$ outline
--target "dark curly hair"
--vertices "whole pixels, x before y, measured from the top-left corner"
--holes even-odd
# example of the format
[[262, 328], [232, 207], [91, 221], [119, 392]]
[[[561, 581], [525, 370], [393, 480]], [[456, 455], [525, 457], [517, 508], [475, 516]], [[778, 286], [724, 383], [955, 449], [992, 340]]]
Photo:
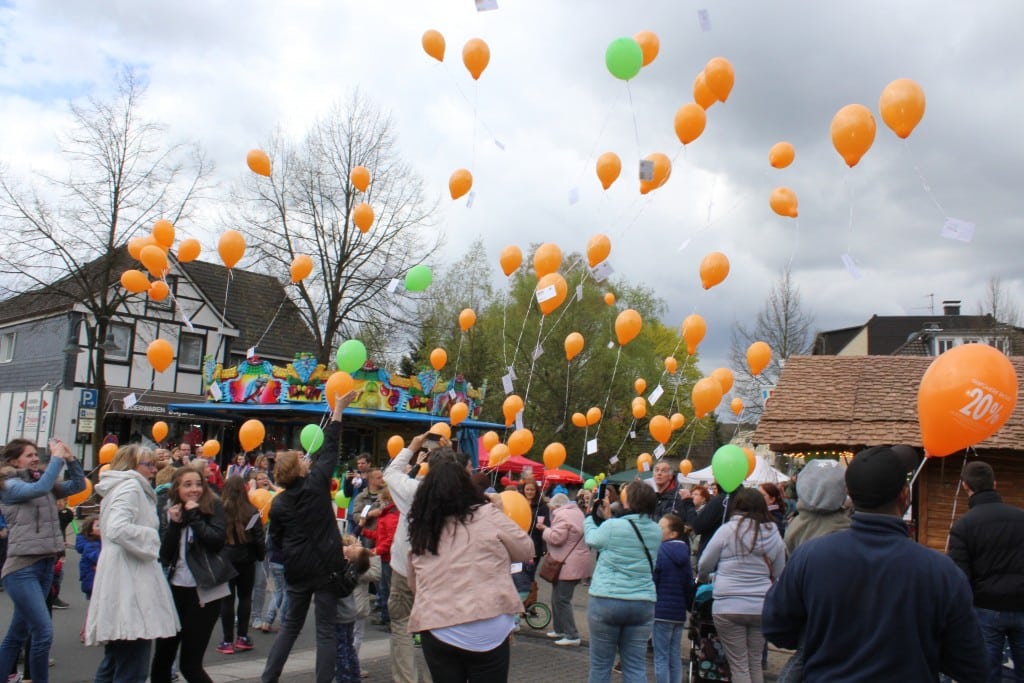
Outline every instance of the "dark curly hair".
[[451, 521], [463, 524], [472, 517], [475, 509], [486, 502], [486, 498], [473, 483], [465, 467], [451, 460], [431, 464], [429, 471], [418, 487], [409, 512], [408, 526], [411, 550], [415, 555], [424, 555], [427, 551], [436, 556], [440, 539], [447, 524]]

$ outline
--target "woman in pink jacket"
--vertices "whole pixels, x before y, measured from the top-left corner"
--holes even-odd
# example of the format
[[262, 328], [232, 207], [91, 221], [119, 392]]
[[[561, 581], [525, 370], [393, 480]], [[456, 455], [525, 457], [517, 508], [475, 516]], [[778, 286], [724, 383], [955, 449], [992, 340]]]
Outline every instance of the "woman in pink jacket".
[[581, 642], [574, 618], [572, 599], [575, 588], [579, 582], [590, 574], [590, 554], [588, 548], [583, 542], [583, 513], [577, 505], [571, 503], [566, 495], [560, 493], [552, 496], [548, 504], [552, 518], [549, 525], [538, 517], [536, 528], [542, 531], [547, 547], [545, 562], [549, 559], [564, 562], [558, 577], [552, 587], [553, 631], [547, 633], [548, 638], [557, 638], [554, 645], [565, 646], [579, 646]]

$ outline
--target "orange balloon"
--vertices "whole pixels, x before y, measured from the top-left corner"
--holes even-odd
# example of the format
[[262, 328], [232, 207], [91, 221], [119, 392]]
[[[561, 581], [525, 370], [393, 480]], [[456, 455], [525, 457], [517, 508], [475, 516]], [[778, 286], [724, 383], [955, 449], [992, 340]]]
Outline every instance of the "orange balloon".
[[917, 410], [925, 453], [930, 456], [942, 457], [976, 444], [998, 431], [1014, 411], [1018, 394], [1018, 380], [1012, 364], [1002, 352], [986, 344], [963, 344], [944, 352], [931, 363], [921, 380], [918, 392]]
[[729, 261], [726, 255], [720, 252], [712, 252], [705, 256], [700, 265], [700, 276], [703, 288], [707, 290], [721, 283], [728, 276], [730, 267]]
[[672, 429], [670, 419], [662, 415], [656, 415], [650, 419], [648, 427], [651, 436], [662, 445], [667, 443], [671, 436]]
[[214, 457], [218, 455], [220, 451], [220, 444], [218, 440], [214, 439], [210, 439], [205, 441], [202, 447], [204, 457]]
[[637, 378], [634, 383], [634, 388], [637, 394], [642, 394], [645, 390], [647, 386], [646, 381], [642, 378]]
[[611, 250], [611, 243], [609, 238], [603, 234], [596, 234], [588, 241], [587, 248], [587, 252], [588, 262], [591, 268], [596, 266], [607, 259]]
[[565, 338], [564, 345], [567, 361], [570, 361], [578, 355], [583, 350], [585, 342], [583, 336], [578, 332], [571, 333]]
[[330, 375], [325, 385], [324, 390], [329, 407], [333, 410], [335, 403], [337, 397], [346, 395], [354, 389], [354, 381], [349, 373], [342, 371], [336, 371]]
[[189, 238], [182, 241], [179, 245], [177, 256], [177, 260], [182, 263], [190, 262], [198, 258], [201, 252], [201, 246], [198, 240], [193, 238]]
[[156, 301], [163, 301], [169, 296], [170, 292], [167, 283], [161, 280], [153, 281], [148, 290], [148, 295], [151, 300]]
[[313, 267], [313, 261], [308, 255], [302, 254], [298, 254], [294, 258], [290, 267], [291, 283], [297, 283], [303, 280], [311, 274]]
[[777, 214], [784, 217], [797, 218], [798, 214], [798, 202], [796, 194], [790, 189], [785, 187], [778, 187], [773, 190], [770, 196], [770, 208]]
[[375, 218], [373, 209], [368, 203], [359, 203], [353, 209], [352, 216], [353, 222], [360, 231], [365, 234], [371, 228]]
[[586, 420], [587, 426], [592, 426], [598, 423], [602, 418], [602, 413], [601, 409], [595, 406], [588, 409], [586, 416]]
[[712, 106], [718, 101], [715, 95], [708, 86], [706, 81], [704, 72], [700, 71], [694, 81], [692, 92], [694, 100], [700, 107], [706, 110]]
[[715, 409], [720, 402], [723, 394], [721, 386], [717, 380], [712, 377], [704, 377], [696, 382], [693, 387], [691, 393], [691, 398], [694, 409], [695, 415], [698, 419], [711, 412]]
[[506, 515], [520, 527], [525, 532], [529, 532], [533, 519], [532, 511], [530, 505], [525, 496], [517, 491], [504, 491], [499, 494], [502, 502], [502, 509]]
[[680, 107], [675, 116], [674, 125], [676, 134], [681, 143], [685, 145], [695, 141], [704, 131], [707, 120], [704, 108], [694, 103], [688, 103]]
[[466, 43], [463, 49], [463, 60], [464, 64], [474, 80], [478, 80], [489, 63], [490, 57], [490, 51], [486, 42], [478, 38], [473, 38]]
[[[646, 472], [651, 470], [653, 466], [653, 457], [648, 453], [641, 453], [637, 458], [636, 465], [638, 472]], [[623, 494], [624, 494], [627, 486], [623, 486]]]
[[515, 423], [515, 419], [518, 413], [524, 409], [524, 404], [522, 398], [515, 394], [511, 394], [504, 399], [502, 408], [506, 426], [510, 426]]
[[631, 407], [631, 411], [633, 418], [639, 420], [645, 418], [647, 411], [647, 400], [642, 396], [637, 396], [632, 399]]
[[738, 416], [743, 412], [744, 406], [742, 399], [736, 397], [731, 400], [730, 407], [734, 415]]
[[452, 437], [451, 429], [448, 423], [439, 422], [433, 424], [428, 431], [431, 433], [436, 434], [446, 439], [450, 440]]
[[722, 57], [716, 57], [708, 61], [704, 71], [705, 80], [710, 91], [715, 95], [716, 99], [722, 102], [726, 101], [733, 87], [735, 78], [733, 66], [728, 60]]
[[891, 82], [883, 89], [879, 102], [879, 111], [884, 123], [901, 139], [906, 139], [922, 119], [925, 112], [926, 99], [923, 90], [914, 80], [902, 78]]
[[500, 441], [499, 435], [494, 431], [488, 431], [481, 436], [483, 445], [486, 450], [491, 451]]
[[133, 237], [127, 241], [127, 249], [130, 256], [135, 260], [139, 260], [142, 248], [147, 244], [145, 237]]
[[546, 469], [551, 470], [558, 469], [565, 461], [567, 453], [564, 445], [558, 442], [552, 442], [544, 449], [543, 456], [543, 461]]
[[587, 426], [586, 415], [580, 412], [575, 412], [572, 416], [571, 420], [573, 425], [579, 428], [583, 428]]
[[262, 444], [265, 438], [266, 432], [264, 425], [259, 419], [249, 419], [243, 423], [239, 429], [238, 435], [239, 441], [244, 451], [248, 452], [254, 450]]
[[261, 176], [268, 177], [271, 175], [271, 162], [269, 156], [262, 150], [258, 149], [254, 149], [247, 152], [246, 162], [251, 171]]
[[175, 236], [175, 230], [171, 222], [164, 219], [160, 219], [155, 222], [153, 227], [152, 234], [158, 245], [165, 249], [169, 249], [173, 244]]
[[222, 261], [229, 270], [234, 267], [242, 257], [246, 248], [246, 243], [244, 238], [240, 232], [232, 229], [229, 229], [224, 231], [219, 240], [218, 247], [218, 251]]
[[697, 348], [704, 337], [706, 333], [706, 323], [702, 316], [696, 314], [692, 314], [685, 318], [681, 327], [681, 332], [684, 339], [687, 343], [688, 354], [692, 355], [696, 353]]
[[642, 325], [642, 319], [639, 313], [632, 309], [626, 309], [617, 316], [615, 323], [615, 329], [618, 341], [621, 346], [624, 346], [633, 340], [639, 335]]
[[425, 52], [431, 57], [443, 63], [446, 45], [445, 40], [442, 34], [435, 30], [431, 29], [424, 32], [422, 39], [422, 45]]
[[769, 152], [769, 162], [772, 167], [779, 169], [788, 167], [793, 161], [795, 157], [795, 149], [789, 142], [781, 141], [772, 146]]
[[161, 279], [168, 270], [168, 263], [166, 253], [159, 246], [153, 245], [148, 245], [143, 247], [140, 253], [140, 260], [147, 269], [152, 277]]
[[645, 161], [650, 161], [654, 164], [652, 180], [648, 181], [644, 180], [640, 180], [640, 192], [645, 195], [651, 191], [659, 188], [665, 184], [671, 175], [671, 161], [667, 156], [661, 153], [651, 153], [645, 157]]
[[153, 369], [158, 372], [162, 372], [168, 368], [173, 360], [174, 354], [174, 350], [170, 343], [166, 340], [158, 338], [151, 342], [147, 349], [147, 357]]
[[446, 365], [448, 358], [446, 351], [441, 348], [435, 348], [430, 354], [430, 363], [435, 370], [440, 371]]
[[458, 318], [460, 327], [463, 332], [467, 332], [475, 324], [477, 317], [475, 311], [470, 308], [465, 308], [460, 313]]
[[512, 456], [521, 456], [528, 452], [532, 447], [534, 443], [534, 438], [532, 432], [528, 429], [518, 429], [511, 434], [508, 439], [507, 445]]
[[511, 457], [510, 451], [506, 445], [501, 443], [499, 443], [489, 450], [489, 459], [488, 466], [492, 468], [496, 467]]
[[859, 104], [851, 104], [845, 106], [838, 111], [831, 122], [831, 136], [834, 147], [840, 155], [850, 167], [855, 166], [872, 145], [875, 137], [876, 125], [873, 115], [867, 107]]
[[769, 345], [762, 341], [757, 341], [749, 345], [746, 356], [752, 375], [758, 375], [767, 367], [770, 362], [772, 353]]
[[679, 462], [679, 469], [681, 473], [685, 476], [689, 475], [693, 468], [692, 462], [687, 459], [685, 459]]
[[165, 439], [169, 430], [167, 423], [163, 421], [157, 421], [152, 425], [151, 432], [154, 441], [159, 443]]
[[660, 47], [660, 41], [657, 35], [653, 31], [644, 30], [634, 34], [634, 39], [641, 48], [643, 55], [642, 66], [647, 66], [657, 57]]
[[670, 423], [672, 430], [679, 430], [685, 426], [685, 417], [680, 413], [673, 413], [670, 418]]
[[102, 465], [110, 463], [117, 451], [117, 445], [112, 443], [108, 443], [101, 446], [98, 455], [98, 463]]
[[562, 254], [560, 249], [556, 244], [548, 242], [543, 244], [538, 247], [534, 254], [533, 261], [536, 274], [538, 278], [542, 278], [546, 275], [557, 272], [562, 262]]
[[109, 471], [110, 469], [110, 464], [105, 464], [100, 467], [98, 471], [99, 475], [101, 475], [105, 472]]
[[416, 476], [417, 479], [423, 479], [428, 475], [429, 471], [429, 463], [425, 461], [420, 463]]
[[522, 252], [518, 246], [514, 245], [508, 245], [502, 251], [499, 260], [503, 271], [506, 276], [510, 276], [520, 267], [523, 257]]
[[725, 367], [721, 367], [714, 370], [710, 375], [713, 378], [717, 381], [721, 387], [723, 395], [728, 393], [732, 387], [734, 382], [734, 377], [732, 371]]
[[131, 269], [123, 272], [120, 279], [121, 285], [128, 291], [132, 293], [140, 293], [149, 289], [150, 283], [145, 273], [138, 270]]
[[74, 508], [80, 505], [89, 499], [93, 493], [93, 486], [92, 481], [87, 478], [85, 480], [85, 488], [79, 492], [68, 496], [67, 501], [67, 507]]
[[664, 358], [664, 365], [665, 369], [669, 374], [673, 374], [677, 371], [678, 367], [677, 359], [671, 356]]
[[538, 302], [542, 314], [546, 316], [558, 308], [564, 302], [568, 291], [567, 284], [563, 276], [556, 272], [549, 273], [540, 278], [536, 287], [536, 292], [539, 294], [544, 291], [550, 292], [549, 287], [554, 287], [554, 296]]
[[469, 406], [463, 402], [457, 402], [451, 406], [449, 413], [449, 419], [452, 426], [457, 426], [467, 418], [469, 414]]
[[404, 439], [399, 435], [392, 435], [387, 442], [387, 450], [390, 458], [393, 458], [397, 456], [405, 446]]
[[604, 189], [607, 190], [618, 178], [621, 172], [622, 163], [619, 156], [613, 152], [605, 152], [598, 157], [596, 164], [596, 169], [597, 175]]
[[473, 177], [471, 173], [468, 169], [463, 168], [453, 171], [449, 180], [449, 188], [452, 199], [455, 200], [465, 195], [471, 190], [473, 183]]
[[604, 296], [604, 302], [609, 306], [613, 306], [616, 302], [616, 298], [614, 293], [610, 292], [606, 292]]
[[755, 454], [752, 448], [742, 448], [747, 458], [748, 464], [748, 468], [747, 475], [748, 479], [753, 473], [756, 468], [757, 462]]
[[353, 186], [360, 192], [366, 192], [371, 179], [370, 171], [365, 166], [354, 166], [350, 173], [350, 180]]

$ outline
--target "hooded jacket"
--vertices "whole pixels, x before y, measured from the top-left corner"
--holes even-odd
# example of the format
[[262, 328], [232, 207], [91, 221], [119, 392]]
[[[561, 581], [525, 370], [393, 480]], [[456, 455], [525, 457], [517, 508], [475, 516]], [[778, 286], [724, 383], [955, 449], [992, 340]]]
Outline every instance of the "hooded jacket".
[[969, 500], [969, 511], [952, 525], [949, 541], [949, 555], [966, 575], [973, 591], [973, 604], [977, 607], [998, 611], [1024, 611], [1024, 510], [1005, 504], [997, 492], [993, 490], [974, 493]]
[[583, 541], [584, 529], [583, 531], [584, 517], [577, 505], [566, 503], [556, 508], [551, 514], [550, 525], [543, 529], [543, 538], [547, 545], [547, 556], [564, 563], [558, 578], [562, 581], [580, 580], [589, 576], [591, 567], [590, 550]]
[[705, 579], [714, 571], [713, 596], [715, 600], [713, 610], [715, 614], [760, 614], [766, 594], [774, 581], [782, 573], [786, 563], [786, 552], [782, 538], [773, 523], [762, 523], [757, 531], [757, 541], [753, 540], [756, 526], [752, 521], [736, 516], [718, 529], [712, 537], [698, 563], [700, 578]]
[[684, 622], [691, 605], [694, 591], [694, 580], [690, 556], [690, 547], [686, 541], [678, 539], [663, 541], [658, 551], [654, 575], [657, 598], [655, 606], [655, 619], [661, 621]]

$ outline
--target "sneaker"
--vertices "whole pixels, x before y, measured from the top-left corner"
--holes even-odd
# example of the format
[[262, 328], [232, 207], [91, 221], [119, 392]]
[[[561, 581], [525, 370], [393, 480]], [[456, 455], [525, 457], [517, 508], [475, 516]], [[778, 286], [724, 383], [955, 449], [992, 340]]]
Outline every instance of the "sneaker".
[[572, 638], [564, 637], [560, 639], [555, 641], [554, 645], [559, 646], [579, 646], [581, 643], [581, 639], [577, 637], [578, 638]]
[[53, 609], [58, 609], [62, 610], [69, 609], [70, 605], [66, 602], [62, 600], [58, 597], [53, 599], [52, 605]]
[[251, 640], [248, 636], [240, 636], [235, 639], [234, 646], [235, 651], [243, 651], [252, 650], [254, 646]]
[[234, 654], [235, 650], [233, 644], [229, 641], [223, 641], [216, 647], [216, 651], [222, 654], [228, 654], [226, 655]]
[[21, 674], [16, 673], [8, 676], [7, 683], [20, 683], [24, 680]]
[[555, 631], [551, 631], [546, 633], [546, 638], [557, 639], [562, 639], [566, 636], [563, 634]]

